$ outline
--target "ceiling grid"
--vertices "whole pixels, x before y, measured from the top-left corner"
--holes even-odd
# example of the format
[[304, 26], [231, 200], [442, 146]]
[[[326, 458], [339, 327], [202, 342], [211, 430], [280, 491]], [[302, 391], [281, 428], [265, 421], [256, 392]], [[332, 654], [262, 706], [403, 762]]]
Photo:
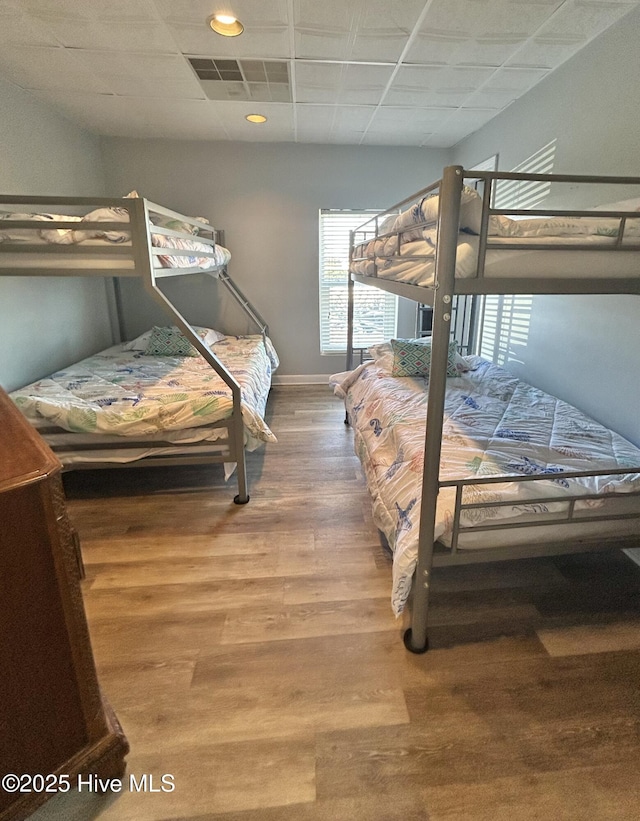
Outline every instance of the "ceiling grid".
[[[55, 0], [0, 0], [0, 76], [55, 106], [92, 133], [117, 136], [285, 142], [450, 147], [484, 125], [614, 23], [640, 5], [640, 0], [322, 0], [205, 0]], [[211, 31], [206, 19], [219, 12], [233, 13], [245, 26], [239, 37], [223, 37]], [[257, 126], [246, 122], [246, 115], [262, 113], [268, 122]], [[194, 61], [203, 61], [200, 75], [194, 70]]]

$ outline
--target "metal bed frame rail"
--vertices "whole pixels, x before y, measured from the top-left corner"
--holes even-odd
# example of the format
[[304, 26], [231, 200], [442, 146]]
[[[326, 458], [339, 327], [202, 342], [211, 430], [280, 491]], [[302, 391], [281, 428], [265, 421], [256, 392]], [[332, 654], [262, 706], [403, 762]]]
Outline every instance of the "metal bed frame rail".
[[[232, 374], [203, 342], [188, 321], [161, 290], [157, 281], [196, 274], [206, 274], [221, 281], [264, 336], [269, 332], [266, 323], [230, 278], [226, 270], [195, 267], [163, 268], [153, 264], [156, 257], [168, 252], [173, 256], [194, 256], [190, 249], [157, 248], [152, 245], [152, 233], [194, 240], [193, 234], [152, 225], [152, 215], [157, 214], [198, 228], [197, 241], [211, 246], [211, 251], [197, 251], [198, 256], [214, 258], [218, 234], [211, 225], [171, 210], [142, 198], [78, 198], [0, 195], [0, 209], [10, 205], [23, 205], [38, 211], [45, 207], [62, 208], [70, 212], [88, 213], [98, 208], [119, 208], [128, 211], [129, 222], [89, 221], [79, 222], [62, 218], [43, 221], [21, 220], [2, 220], [0, 226], [9, 229], [51, 230], [61, 229], [113, 231], [130, 234], [130, 244], [91, 246], [0, 242], [0, 275], [23, 276], [75, 276], [108, 277], [139, 277], [151, 297], [187, 338], [231, 390], [233, 407], [232, 416], [227, 424], [229, 453], [223, 457], [213, 452], [210, 457], [150, 457], [166, 464], [186, 464], [228, 461], [235, 461], [238, 492], [233, 501], [237, 504], [246, 504], [249, 500], [244, 443], [244, 427], [241, 410], [241, 389]], [[39, 266], [17, 267], [1, 264], [1, 256], [8, 253], [27, 254], [70, 254], [71, 258], [99, 256], [114, 260], [111, 268], [86, 265], [67, 268]], [[121, 296], [116, 286], [116, 308], [119, 326], [122, 333], [122, 309]], [[123, 257], [128, 266], [123, 267]]]
[[[464, 486], [503, 481], [529, 481], [542, 478], [549, 480], [549, 475], [533, 477], [514, 476], [440, 482], [440, 465], [448, 350], [453, 312], [452, 304], [455, 294], [554, 294], [621, 293], [640, 294], [640, 277], [618, 279], [606, 276], [595, 278], [545, 278], [543, 270], [538, 278], [489, 278], [484, 275], [487, 250], [581, 250], [607, 252], [640, 251], [640, 243], [622, 244], [627, 219], [640, 217], [636, 212], [566, 210], [558, 209], [508, 210], [491, 208], [492, 187], [497, 180], [530, 180], [575, 184], [640, 185], [640, 178], [608, 176], [529, 174], [509, 172], [466, 172], [460, 165], [444, 168], [442, 179], [399, 203], [355, 230], [351, 238], [350, 263], [357, 260], [353, 255], [357, 237], [373, 221], [376, 229], [386, 215], [397, 214], [402, 207], [436, 191], [440, 196], [437, 226], [438, 236], [433, 287], [417, 286], [353, 273], [348, 277], [349, 292], [347, 369], [352, 367], [353, 286], [357, 281], [433, 306], [431, 370], [429, 380], [418, 550], [411, 614], [411, 625], [404, 634], [405, 646], [413, 653], [423, 653], [428, 649], [427, 624], [432, 566], [446, 562], [452, 556], [435, 555], [435, 534], [437, 498], [441, 486], [458, 486], [456, 508], [458, 538]], [[611, 217], [619, 220], [616, 242], [612, 245], [517, 243], [500, 244], [490, 241], [488, 232], [490, 215], [506, 215], [587, 217], [596, 218]], [[462, 191], [465, 178], [484, 181], [481, 225], [476, 276], [470, 279], [456, 279], [455, 275]], [[613, 547], [599, 540], [598, 547], [581, 542], [579, 546], [557, 545], [554, 552], [549, 545], [527, 554], [536, 555]], [[476, 560], [486, 561], [509, 557], [506, 550], [481, 551]], [[626, 468], [620, 471], [610, 469], [585, 475], [608, 475], [616, 473], [633, 473], [634, 469]], [[571, 520], [575, 504], [582, 496], [574, 500], [569, 499]], [[619, 539], [615, 546], [625, 546]], [[463, 555], [455, 549], [454, 557]], [[383, 235], [399, 235], [402, 231]], [[511, 557], [520, 556], [516, 550]]]
[[553, 514], [553, 519], [546, 519], [543, 524], [560, 525], [599, 521], [612, 521], [632, 519], [640, 519], [640, 512], [611, 514], [575, 516], [575, 508], [577, 503], [593, 500], [602, 501], [609, 499], [631, 498], [640, 497], [640, 490], [622, 493], [613, 493], [606, 495], [594, 493], [553, 495], [512, 500], [490, 500], [483, 502], [463, 502], [464, 488], [494, 484], [519, 482], [551, 482], [563, 479], [640, 474], [640, 465], [634, 468], [603, 469], [598, 471], [563, 471], [521, 476], [506, 475], [441, 481], [438, 488], [456, 487], [455, 503], [450, 551], [452, 556], [457, 553], [460, 534], [465, 533], [527, 528], [535, 526], [535, 522], [529, 521], [480, 525], [465, 525], [461, 523], [462, 514], [466, 510], [486, 510], [498, 507], [523, 507], [550, 504], [566, 506], [566, 511]]

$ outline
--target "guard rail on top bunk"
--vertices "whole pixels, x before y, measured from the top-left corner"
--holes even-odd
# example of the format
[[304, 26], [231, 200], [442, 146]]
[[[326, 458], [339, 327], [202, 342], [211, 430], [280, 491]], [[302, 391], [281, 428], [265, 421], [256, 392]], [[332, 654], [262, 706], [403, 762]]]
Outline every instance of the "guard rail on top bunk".
[[[45, 277], [113, 277], [115, 304], [120, 340], [124, 338], [123, 305], [118, 280], [121, 276], [139, 278], [149, 294], [231, 390], [233, 406], [232, 424], [238, 493], [234, 499], [237, 505], [249, 502], [244, 445], [244, 428], [241, 410], [241, 390], [237, 381], [209, 347], [205, 345], [192, 326], [159, 287], [160, 280], [203, 273], [221, 282], [264, 337], [268, 335], [268, 325], [232, 280], [223, 264], [211, 268], [198, 266], [164, 268], [154, 264], [163, 253], [173, 256], [194, 256], [192, 249], [153, 247], [152, 234], [197, 242], [210, 247], [209, 251], [197, 250], [198, 257], [216, 260], [216, 247], [222, 234], [207, 222], [184, 215], [141, 197], [107, 198], [0, 195], [0, 212], [9, 213], [18, 205], [23, 218], [1, 219], [0, 230], [24, 230], [116, 232], [125, 235], [124, 241], [116, 244], [87, 245], [82, 243], [59, 244], [0, 241], [0, 276]], [[127, 213], [125, 220], [93, 219], [78, 220], [78, 215], [89, 215], [97, 209], [118, 209]], [[184, 230], [155, 225], [159, 218], [183, 224]], [[53, 212], [55, 216], [43, 222], [27, 219], [27, 215]]]
[[[366, 284], [433, 307], [431, 364], [429, 379], [417, 564], [414, 581], [410, 627], [404, 633], [404, 645], [414, 654], [428, 651], [427, 623], [432, 567], [438, 565], [464, 563], [475, 559], [461, 557], [456, 547], [461, 512], [466, 506], [461, 503], [463, 486], [497, 481], [490, 478], [440, 482], [440, 461], [446, 387], [448, 346], [451, 332], [452, 301], [457, 294], [607, 294], [620, 293], [640, 295], [640, 263], [636, 275], [608, 276], [608, 271], [587, 277], [546, 276], [543, 266], [537, 276], [516, 276], [518, 261], [513, 262], [514, 275], [486, 276], [486, 255], [489, 250], [585, 252], [607, 254], [640, 253], [640, 241], [623, 243], [627, 219], [639, 220], [640, 214], [623, 210], [501, 209], [491, 206], [494, 185], [501, 179], [581, 185], [640, 186], [640, 178], [613, 176], [534, 174], [464, 170], [460, 165], [445, 168], [441, 179], [366, 222], [351, 234], [350, 267], [354, 259], [354, 248], [369, 239], [397, 236], [399, 249], [401, 231], [378, 233], [385, 216], [396, 215], [406, 206], [432, 194], [440, 194], [437, 221], [419, 223], [411, 227], [435, 227], [437, 231], [434, 278], [432, 285], [416, 285], [351, 272], [348, 278], [348, 297], [347, 370], [352, 368], [353, 358], [354, 282]], [[615, 242], [606, 246], [584, 243], [498, 243], [492, 240], [488, 230], [491, 216], [612, 218], [619, 220]], [[461, 202], [465, 180], [480, 181], [482, 188], [482, 211], [475, 273], [469, 278], [456, 278]], [[440, 487], [456, 486], [454, 549], [451, 556], [434, 556], [437, 500]], [[492, 550], [490, 560], [570, 552], [571, 548], [558, 542], [554, 549], [518, 550], [506, 556], [504, 551]], [[555, 479], [634, 472], [632, 467], [621, 470], [553, 473]], [[509, 481], [527, 481], [549, 477], [509, 476]], [[572, 521], [576, 499], [569, 501], [570, 509], [565, 521]], [[599, 548], [592, 546], [580, 550]]]

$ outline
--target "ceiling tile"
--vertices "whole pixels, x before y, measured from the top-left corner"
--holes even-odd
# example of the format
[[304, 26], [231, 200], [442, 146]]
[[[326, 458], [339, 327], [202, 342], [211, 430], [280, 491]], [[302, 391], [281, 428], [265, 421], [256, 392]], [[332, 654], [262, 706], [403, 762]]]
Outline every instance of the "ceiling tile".
[[407, 57], [407, 63], [441, 63], [451, 65], [499, 66], [510, 57], [516, 48], [526, 41], [526, 37], [511, 35], [497, 35], [475, 38], [448, 32], [432, 32], [418, 34]]
[[364, 145], [372, 145], [413, 146], [420, 145], [430, 137], [429, 133], [425, 132], [421, 132], [418, 139], [414, 134], [397, 131], [384, 131], [368, 130], [360, 143]]
[[519, 68], [501, 68], [495, 72], [481, 88], [469, 97], [464, 107], [474, 108], [501, 109], [522, 95], [545, 77], [549, 73], [547, 69]]
[[110, 20], [114, 21], [131, 20], [147, 21], [157, 19], [157, 14], [153, 0], [109, 0], [105, 2], [101, 0], [83, 0], [79, 2], [75, 0], [33, 0], [20, 0], [21, 7], [29, 14], [44, 20], [78, 19], [93, 20]]
[[[0, 75], [55, 105], [95, 133], [201, 139], [224, 139], [404, 145], [451, 145], [480, 127], [620, 17], [640, 5], [638, 0], [333, 0], [155, 0], [0, 0]], [[288, 61], [291, 85], [270, 83], [270, 95], [249, 76], [252, 102], [243, 104], [225, 94], [222, 100], [209, 100], [186, 57], [261, 61], [262, 66]], [[244, 34], [235, 38], [220, 37], [207, 28], [206, 19], [216, 11], [232, 12], [246, 25]], [[243, 105], [265, 111], [270, 119], [263, 129], [245, 123]]]
[[174, 22], [179, 21], [206, 24], [207, 18], [216, 13], [232, 14], [244, 24], [245, 32], [242, 37], [246, 36], [247, 30], [255, 26], [274, 25], [288, 25], [288, 0], [231, 0], [227, 2], [223, 0], [155, 0], [155, 4], [161, 17], [166, 20]]
[[[272, 58], [283, 59], [291, 56], [286, 0], [234, 0], [230, 3], [220, 2], [216, 0], [155, 0], [159, 12], [181, 51], [188, 54], [214, 57], [257, 58]], [[246, 27], [240, 37], [224, 37], [217, 34], [208, 27], [207, 20], [215, 12], [233, 13]]]
[[74, 20], [64, 19], [53, 19], [47, 23], [50, 31], [57, 38], [58, 42], [66, 47], [85, 49], [105, 49], [119, 51], [143, 51], [173, 53], [178, 51], [175, 41], [162, 22], [130, 20], [107, 21], [87, 20], [79, 18]]
[[561, 4], [562, 0], [479, 0], [434, 0], [406, 57], [406, 62], [429, 62], [436, 63], [499, 66], [536, 31]]
[[169, 21], [167, 27], [178, 47], [184, 54], [212, 57], [221, 57], [267, 59], [287, 59], [292, 55], [287, 28], [280, 25], [256, 27], [244, 32], [240, 37], [229, 38], [221, 37], [200, 23]]
[[295, 62], [296, 100], [303, 103], [310, 102], [348, 104], [375, 105], [379, 103], [393, 70], [391, 66], [372, 66], [366, 65], [307, 63], [300, 61]]
[[535, 32], [561, 4], [565, 0], [432, 0], [420, 28], [421, 33], [427, 34], [431, 32], [464, 34], [470, 38], [474, 38], [499, 34], [510, 34], [526, 38]]
[[423, 133], [430, 133], [456, 110], [455, 109], [437, 108], [393, 107], [383, 106], [377, 109], [370, 125], [370, 130], [379, 132], [384, 131], [392, 132], [399, 131], [416, 135]]
[[296, 56], [300, 58], [371, 61], [396, 61], [400, 56], [424, 6], [424, 0], [405, 0], [401, 3], [390, 3], [385, 0], [357, 0], [347, 3], [336, 0], [326, 0], [320, 3], [315, 0], [294, 0], [294, 20]]
[[410, 66], [399, 69], [392, 85], [384, 99], [384, 104], [392, 105], [450, 107], [462, 105], [468, 97], [492, 75], [494, 69], [477, 67], [466, 68], [443, 66]]
[[39, 46], [58, 46], [58, 41], [47, 25], [40, 21], [29, 17], [20, 9], [0, 4], [0, 44]]
[[[285, 141], [293, 141], [294, 137], [293, 118], [293, 106], [275, 103], [254, 103], [226, 101], [215, 103], [216, 114], [231, 139], [263, 141], [276, 141], [281, 138]], [[260, 124], [249, 123], [244, 117], [253, 113], [262, 114], [267, 117], [267, 122]]]
[[206, 94], [195, 78], [187, 80], [170, 78], [158, 82], [155, 78], [145, 77], [109, 77], [108, 83], [111, 93], [121, 96], [134, 97], [145, 97], [150, 99], [163, 98], [179, 99], [202, 100], [206, 99]]
[[37, 95], [50, 101], [93, 132], [112, 136], [183, 139], [226, 139], [228, 135], [220, 123], [215, 108], [215, 104], [204, 101], [174, 100], [149, 100], [140, 98], [99, 95], [81, 95], [66, 91], [49, 94], [44, 98], [41, 92]]
[[344, 138], [350, 143], [355, 143], [359, 142], [375, 110], [373, 106], [362, 106], [296, 105], [297, 139], [303, 142], [337, 142]]
[[87, 70], [92, 70], [109, 83], [115, 78], [128, 79], [138, 79], [143, 78], [160, 83], [166, 81], [181, 82], [186, 83], [190, 81], [197, 82], [194, 75], [185, 58], [181, 55], [171, 55], [129, 52], [125, 54], [115, 52], [103, 51], [82, 50], [78, 49], [72, 52]]
[[399, 59], [425, 6], [424, 0], [404, 0], [400, 3], [393, 3], [386, 0], [366, 0], [363, 4], [363, 13], [356, 34], [351, 53], [351, 60], [366, 60], [395, 61]]
[[[451, 113], [449, 117], [443, 118], [439, 127], [432, 129], [433, 139], [443, 139], [446, 144], [452, 145], [459, 140], [479, 129], [497, 114], [496, 110], [492, 109], [481, 109], [461, 108]], [[432, 140], [431, 144], [435, 144]]]
[[61, 48], [16, 46], [4, 45], [0, 54], [0, 70], [4, 76], [23, 88], [34, 89], [47, 89], [51, 90], [73, 88], [79, 93], [88, 92], [105, 93], [109, 91], [107, 84], [92, 69], [77, 58], [77, 53]]
[[535, 66], [555, 68], [574, 54], [599, 34], [638, 4], [637, 2], [632, 3], [597, 0], [567, 0], [550, 21], [537, 31], [533, 40], [514, 53], [506, 64], [514, 66]]

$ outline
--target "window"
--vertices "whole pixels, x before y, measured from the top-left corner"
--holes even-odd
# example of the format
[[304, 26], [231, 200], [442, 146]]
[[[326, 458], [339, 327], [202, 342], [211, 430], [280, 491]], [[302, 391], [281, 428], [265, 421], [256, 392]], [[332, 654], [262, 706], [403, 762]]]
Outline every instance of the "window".
[[[359, 227], [376, 213], [372, 211], [322, 210], [320, 214], [320, 345], [322, 354], [338, 354], [346, 352], [347, 336], [348, 276], [350, 232]], [[356, 283], [354, 295], [354, 348], [365, 348], [392, 338], [396, 334], [397, 318], [397, 297], [383, 291]]]
[[[482, 300], [480, 316], [479, 351], [480, 355], [501, 365], [511, 362], [522, 362], [528, 339], [533, 302], [531, 295], [485, 295]], [[531, 209], [542, 206], [550, 191], [551, 184], [547, 181], [523, 180], [498, 180], [495, 185], [493, 206], [497, 208]], [[517, 172], [539, 174], [547, 174], [553, 171], [556, 140], [554, 139], [511, 170]]]

